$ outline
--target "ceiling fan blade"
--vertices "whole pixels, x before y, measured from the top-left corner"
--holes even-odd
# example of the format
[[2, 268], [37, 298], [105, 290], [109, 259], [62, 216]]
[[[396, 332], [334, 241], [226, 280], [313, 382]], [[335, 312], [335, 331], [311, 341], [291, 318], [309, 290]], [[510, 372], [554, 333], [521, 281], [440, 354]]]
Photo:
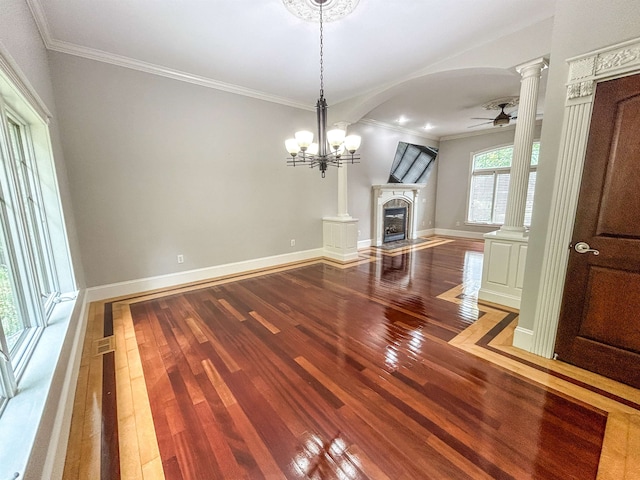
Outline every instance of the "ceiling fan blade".
[[479, 124], [473, 125], [466, 128], [473, 128], [484, 125], [493, 123], [493, 119], [489, 120], [491, 121], [481, 123]]
[[494, 118], [482, 117], [472, 117], [469, 119], [480, 120], [494, 120]]

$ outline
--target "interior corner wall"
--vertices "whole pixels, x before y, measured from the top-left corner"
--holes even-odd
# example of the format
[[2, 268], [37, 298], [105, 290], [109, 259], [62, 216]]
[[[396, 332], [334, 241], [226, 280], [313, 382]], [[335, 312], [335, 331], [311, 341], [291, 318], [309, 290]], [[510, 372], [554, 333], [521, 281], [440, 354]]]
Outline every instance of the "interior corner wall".
[[[284, 140], [298, 130], [315, 124], [315, 113], [65, 54], [51, 52], [50, 57], [57, 105], [60, 115], [64, 151], [68, 162], [71, 193], [76, 209], [77, 226], [88, 285], [93, 287], [306, 250], [322, 248], [322, 216], [335, 215], [337, 206], [337, 183], [331, 170], [323, 180], [317, 169], [287, 167]], [[184, 256], [184, 264], [176, 263], [179, 254]]]
[[[481, 234], [496, 230], [497, 226], [486, 226], [466, 225], [468, 195], [472, 154], [490, 149], [513, 144], [515, 132], [514, 128], [503, 128], [480, 135], [473, 135], [447, 140], [441, 140], [440, 145], [438, 176], [437, 181], [439, 185], [436, 202], [436, 228], [441, 229]], [[540, 126], [536, 126], [534, 138], [540, 138]]]
[[58, 266], [62, 291], [71, 291], [84, 286], [84, 273], [76, 231], [73, 207], [68, 184], [67, 167], [60, 140], [59, 126], [49, 65], [46, 50], [27, 4], [24, 0], [2, 0], [0, 11], [0, 42], [30, 84], [52, 114], [48, 127], [54, 161], [55, 177], [64, 216], [63, 224], [49, 224], [53, 245], [64, 245], [68, 243], [73, 264], [68, 266], [66, 251], [60, 256], [54, 251]]
[[[362, 138], [362, 146], [359, 152], [362, 159], [360, 164], [348, 165], [348, 211], [351, 216], [358, 219], [358, 228], [360, 232], [358, 240], [363, 241], [372, 240], [373, 236], [372, 227], [373, 206], [372, 185], [387, 184], [389, 178], [397, 147], [399, 142], [404, 142], [436, 148], [440, 146], [437, 141], [393, 130], [367, 124], [358, 123], [348, 126], [348, 134], [359, 134]], [[440, 155], [429, 169], [426, 181], [426, 185], [419, 193], [419, 198], [417, 208], [417, 231], [433, 228], [435, 217], [438, 166]]]
[[[551, 55], [545, 102], [545, 117], [541, 135], [541, 145], [531, 230], [528, 248], [528, 258], [524, 280], [519, 323], [519, 327], [533, 331], [537, 299], [542, 286], [541, 271], [542, 264], [540, 260], [544, 254], [547, 230], [550, 213], [565, 110], [566, 86], [568, 75], [567, 59], [634, 38], [639, 37], [640, 13], [637, 0], [613, 0], [605, 2], [598, 0], [564, 0], [557, 2], [552, 41]], [[566, 269], [566, 265], [558, 265], [558, 268]]]

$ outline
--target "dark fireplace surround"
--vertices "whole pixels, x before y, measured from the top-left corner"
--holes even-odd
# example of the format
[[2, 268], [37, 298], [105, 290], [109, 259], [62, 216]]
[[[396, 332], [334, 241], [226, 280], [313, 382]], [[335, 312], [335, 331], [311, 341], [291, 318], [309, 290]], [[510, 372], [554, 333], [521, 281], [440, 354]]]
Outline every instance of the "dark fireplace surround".
[[403, 240], [407, 238], [408, 202], [397, 199], [393, 199], [383, 205], [383, 243]]

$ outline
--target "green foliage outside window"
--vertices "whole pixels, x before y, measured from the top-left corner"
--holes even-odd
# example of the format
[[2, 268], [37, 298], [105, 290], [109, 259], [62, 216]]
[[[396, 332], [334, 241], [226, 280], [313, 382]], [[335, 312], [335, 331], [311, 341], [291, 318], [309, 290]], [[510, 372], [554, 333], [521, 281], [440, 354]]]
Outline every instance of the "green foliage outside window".
[[[501, 148], [489, 151], [475, 156], [474, 170], [485, 169], [510, 168], [513, 154], [513, 146], [509, 146], [507, 147]], [[539, 142], [534, 142], [532, 152], [531, 165], [537, 165], [540, 145]]]
[[0, 317], [4, 331], [8, 341], [10, 341], [10, 337], [21, 331], [22, 329], [16, 308], [11, 283], [9, 277], [9, 272], [5, 265], [0, 265]]

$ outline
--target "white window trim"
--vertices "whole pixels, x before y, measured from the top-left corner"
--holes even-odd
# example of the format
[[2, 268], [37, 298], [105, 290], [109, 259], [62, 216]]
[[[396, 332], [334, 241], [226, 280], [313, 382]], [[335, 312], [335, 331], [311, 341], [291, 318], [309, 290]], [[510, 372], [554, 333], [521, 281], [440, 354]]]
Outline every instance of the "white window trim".
[[32, 344], [31, 359], [21, 368], [17, 395], [5, 402], [4, 411], [0, 418], [0, 430], [3, 438], [12, 439], [0, 445], [0, 478], [10, 477], [17, 472], [20, 478], [56, 478], [61, 477], [69, 428], [86, 324], [86, 305], [84, 301], [84, 291], [77, 292], [56, 175], [48, 124], [51, 114], [4, 46], [0, 42], [0, 90], [5, 102], [28, 126], [34, 140], [29, 153], [36, 159], [40, 181], [46, 181], [47, 191], [44, 206], [49, 225], [55, 225], [56, 233], [52, 241], [53, 262], [56, 267], [57, 278], [63, 292], [53, 308], [47, 323], [40, 328], [40, 342]]
[[[465, 218], [464, 223], [466, 226], [477, 227], [491, 227], [500, 228], [503, 224], [499, 223], [485, 222], [473, 222], [468, 220], [471, 192], [471, 184], [474, 173], [474, 157], [491, 151], [514, 146], [514, 143], [503, 143], [479, 150], [470, 152], [470, 156], [466, 194], [465, 213]], [[530, 173], [537, 170], [538, 165], [530, 166]], [[540, 141], [537, 137], [532, 143], [540, 143]], [[486, 171], [495, 171], [500, 170], [500, 168], [495, 169]], [[528, 229], [531, 225], [525, 225]], [[509, 166], [509, 171], [512, 169]]]

